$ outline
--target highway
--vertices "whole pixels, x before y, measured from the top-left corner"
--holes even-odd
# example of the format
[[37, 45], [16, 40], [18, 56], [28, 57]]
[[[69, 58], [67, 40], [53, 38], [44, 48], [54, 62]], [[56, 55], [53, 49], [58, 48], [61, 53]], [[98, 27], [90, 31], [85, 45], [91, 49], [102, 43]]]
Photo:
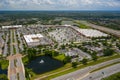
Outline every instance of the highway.
[[15, 64], [14, 60], [14, 56], [13, 58], [12, 56], [14, 52], [13, 51], [13, 41], [12, 30], [10, 30], [10, 56], [8, 57], [9, 59], [8, 74], [8, 78], [11, 80], [17, 80], [17, 76]]
[[[24, 70], [24, 68], [21, 57], [20, 55], [16, 55], [16, 67], [18, 71], [16, 72], [20, 75], [17, 76], [19, 76], [19, 80], [25, 80], [25, 74], [23, 68]], [[19, 51], [17, 39], [15, 29], [14, 31], [14, 39], [15, 43], [14, 44], [16, 52], [15, 54], [19, 54]]]
[[24, 69], [24, 67], [22, 61], [20, 57], [16, 58], [16, 64], [19, 75], [19, 80], [25, 80], [25, 73], [23, 69]]
[[57, 77], [58, 78], [51, 79], [54, 80], [78, 80], [79, 78], [79, 80], [85, 76], [90, 72], [93, 70], [97, 69], [104, 66], [117, 62], [120, 62], [120, 58], [119, 58], [117, 59], [116, 59], [108, 61], [98, 64], [94, 66], [91, 66], [78, 70], [74, 72], [69, 73], [65, 75]]
[[[118, 72], [120, 72], [120, 64], [116, 64], [117, 65], [109, 66], [109, 67], [100, 70], [92, 73], [89, 73], [89, 75], [82, 79], [80, 79], [80, 80], [101, 80], [103, 78], [107, 77]], [[79, 80], [79, 79], [78, 80]]]
[[[8, 72], [8, 79], [11, 80], [25, 80], [25, 73], [24, 66], [22, 62], [22, 58], [21, 60], [22, 55], [20, 53], [19, 55], [19, 50], [17, 40], [16, 34], [15, 30], [10, 30], [10, 54], [12, 54], [8, 57], [9, 61]], [[14, 53], [13, 47], [14, 45], [15, 51]]]
[[10, 72], [9, 70], [10, 74], [9, 72], [10, 78], [10, 80], [17, 80], [17, 75], [15, 66], [14, 61], [13, 59], [9, 61], [9, 65], [10, 63], [9, 67], [10, 69], [9, 68]]

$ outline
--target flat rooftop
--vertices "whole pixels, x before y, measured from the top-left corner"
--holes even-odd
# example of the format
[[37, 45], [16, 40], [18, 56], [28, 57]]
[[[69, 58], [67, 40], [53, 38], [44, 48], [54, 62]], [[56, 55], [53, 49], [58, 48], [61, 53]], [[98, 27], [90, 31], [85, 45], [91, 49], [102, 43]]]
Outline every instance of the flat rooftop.
[[24, 35], [24, 37], [27, 43], [39, 42], [40, 40], [41, 37], [42, 39], [43, 35], [39, 34], [31, 34], [29, 35]]
[[93, 29], [77, 29], [77, 31], [78, 31], [83, 35], [87, 37], [100, 37], [104, 36], [104, 37], [108, 36], [108, 35], [100, 31]]
[[5, 28], [19, 28], [23, 26], [21, 25], [12, 25], [10, 26], [2, 26], [3, 30]]

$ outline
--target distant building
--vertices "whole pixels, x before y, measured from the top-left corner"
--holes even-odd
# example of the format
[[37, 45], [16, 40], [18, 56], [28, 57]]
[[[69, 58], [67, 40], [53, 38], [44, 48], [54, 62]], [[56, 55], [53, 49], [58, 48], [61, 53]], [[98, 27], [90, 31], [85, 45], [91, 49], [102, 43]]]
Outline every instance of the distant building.
[[5, 28], [9, 29], [20, 28], [23, 26], [21, 25], [12, 25], [10, 26], [2, 26], [3, 29], [7, 29]]
[[75, 29], [82, 34], [84, 36], [89, 38], [96, 37], [107, 37], [108, 35], [100, 31], [92, 29]]

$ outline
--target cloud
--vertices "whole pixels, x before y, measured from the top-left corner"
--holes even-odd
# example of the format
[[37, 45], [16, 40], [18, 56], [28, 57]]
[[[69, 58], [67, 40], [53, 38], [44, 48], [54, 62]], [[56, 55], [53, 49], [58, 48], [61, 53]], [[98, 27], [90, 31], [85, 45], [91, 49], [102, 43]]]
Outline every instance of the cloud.
[[31, 0], [30, 2], [34, 4], [45, 5], [49, 5], [54, 4], [54, 2], [50, 0]]
[[0, 0], [0, 10], [6, 10], [4, 9], [11, 10], [21, 10], [19, 9], [24, 10], [62, 10], [66, 9], [71, 10], [90, 10], [99, 9], [97, 10], [102, 9], [119, 9], [120, 11], [120, 0]]

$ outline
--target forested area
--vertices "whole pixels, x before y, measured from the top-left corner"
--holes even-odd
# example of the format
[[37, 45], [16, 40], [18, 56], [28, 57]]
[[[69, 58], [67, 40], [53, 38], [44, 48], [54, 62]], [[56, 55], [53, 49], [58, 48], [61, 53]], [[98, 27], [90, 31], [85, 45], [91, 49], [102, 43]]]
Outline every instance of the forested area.
[[[0, 14], [0, 23], [1, 27], [3, 25], [20, 24], [26, 25], [31, 24], [38, 24], [36, 23], [43, 24], [60, 24], [61, 22], [61, 17], [62, 18], [66, 18], [78, 20], [86, 20], [95, 24], [108, 27], [113, 29], [120, 30], [120, 12], [118, 11], [1, 11]], [[56, 22], [56, 18], [60, 19], [60, 20], [57, 20]]]

